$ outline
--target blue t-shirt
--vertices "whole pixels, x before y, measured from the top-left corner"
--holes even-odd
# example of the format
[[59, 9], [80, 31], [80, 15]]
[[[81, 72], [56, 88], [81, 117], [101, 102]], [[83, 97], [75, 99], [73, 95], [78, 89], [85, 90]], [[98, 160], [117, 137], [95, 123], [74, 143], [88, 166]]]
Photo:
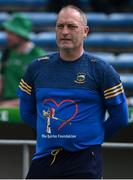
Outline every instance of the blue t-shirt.
[[37, 131], [37, 139], [36, 152], [34, 157], [35, 159], [49, 154], [55, 148], [61, 147], [69, 151], [75, 151], [86, 148], [92, 145], [102, 144], [104, 139], [104, 125], [106, 109], [113, 105], [117, 105], [125, 101], [125, 96], [122, 84], [119, 76], [111, 65], [99, 59], [89, 55], [86, 51], [85, 53], [78, 59], [73, 62], [61, 60], [59, 53], [55, 53], [51, 55], [40, 58], [31, 63], [24, 75], [24, 76], [19, 85], [19, 93], [20, 101], [24, 101], [24, 109], [29, 110], [34, 113], [34, 117], [31, 117], [31, 125], [33, 118]]

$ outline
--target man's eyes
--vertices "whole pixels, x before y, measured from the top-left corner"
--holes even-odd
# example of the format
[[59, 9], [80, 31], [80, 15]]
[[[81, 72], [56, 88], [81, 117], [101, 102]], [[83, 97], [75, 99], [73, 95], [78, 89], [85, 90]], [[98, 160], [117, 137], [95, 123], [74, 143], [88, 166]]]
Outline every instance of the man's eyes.
[[57, 25], [57, 27], [61, 29], [62, 28], [64, 28], [64, 26], [62, 25]]
[[56, 26], [60, 29], [62, 29], [66, 26], [68, 26], [66, 27], [70, 29], [74, 29], [78, 28], [78, 26], [69, 24], [67, 25], [65, 25], [61, 24]]
[[79, 27], [75, 25], [68, 25], [67, 27], [71, 29], [75, 29]]

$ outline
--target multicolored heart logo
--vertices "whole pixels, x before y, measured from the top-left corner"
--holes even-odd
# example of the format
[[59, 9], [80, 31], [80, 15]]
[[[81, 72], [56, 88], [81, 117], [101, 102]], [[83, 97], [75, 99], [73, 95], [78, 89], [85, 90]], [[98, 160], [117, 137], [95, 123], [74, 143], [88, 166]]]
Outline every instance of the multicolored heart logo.
[[71, 114], [69, 118], [68, 118], [63, 122], [61, 124], [58, 128], [58, 130], [59, 130], [65, 126], [67, 124], [77, 115], [78, 111], [78, 104], [74, 101], [70, 99], [67, 99], [63, 100], [59, 103], [57, 103], [54, 99], [50, 98], [48, 99], [43, 100], [43, 104], [47, 104], [48, 102], [52, 102], [57, 108], [64, 104], [64, 103], [68, 103], [72, 104], [75, 108], [73, 109], [75, 109], [73, 113]]

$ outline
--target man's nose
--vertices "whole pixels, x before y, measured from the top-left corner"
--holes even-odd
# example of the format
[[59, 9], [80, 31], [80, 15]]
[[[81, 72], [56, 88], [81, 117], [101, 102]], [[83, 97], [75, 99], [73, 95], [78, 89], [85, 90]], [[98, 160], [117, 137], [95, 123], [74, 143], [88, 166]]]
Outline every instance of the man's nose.
[[63, 34], [68, 34], [69, 32], [69, 30], [67, 26], [64, 26], [63, 30], [62, 31]]

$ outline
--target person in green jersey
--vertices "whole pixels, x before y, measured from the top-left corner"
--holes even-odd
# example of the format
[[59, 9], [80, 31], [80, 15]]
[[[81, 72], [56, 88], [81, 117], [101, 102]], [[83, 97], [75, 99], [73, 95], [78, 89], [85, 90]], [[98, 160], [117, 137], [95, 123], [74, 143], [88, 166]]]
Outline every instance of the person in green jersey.
[[0, 60], [0, 106], [17, 106], [18, 104], [18, 100], [16, 94], [16, 90], [23, 73], [30, 61], [39, 56], [43, 56], [47, 54], [46, 53], [42, 48], [36, 46], [30, 39], [30, 33], [32, 30], [32, 22], [25, 16], [21, 13], [13, 13], [12, 18], [5, 22], [2, 25], [5, 30], [6, 31], [8, 44], [6, 49], [3, 51], [2, 56]]

